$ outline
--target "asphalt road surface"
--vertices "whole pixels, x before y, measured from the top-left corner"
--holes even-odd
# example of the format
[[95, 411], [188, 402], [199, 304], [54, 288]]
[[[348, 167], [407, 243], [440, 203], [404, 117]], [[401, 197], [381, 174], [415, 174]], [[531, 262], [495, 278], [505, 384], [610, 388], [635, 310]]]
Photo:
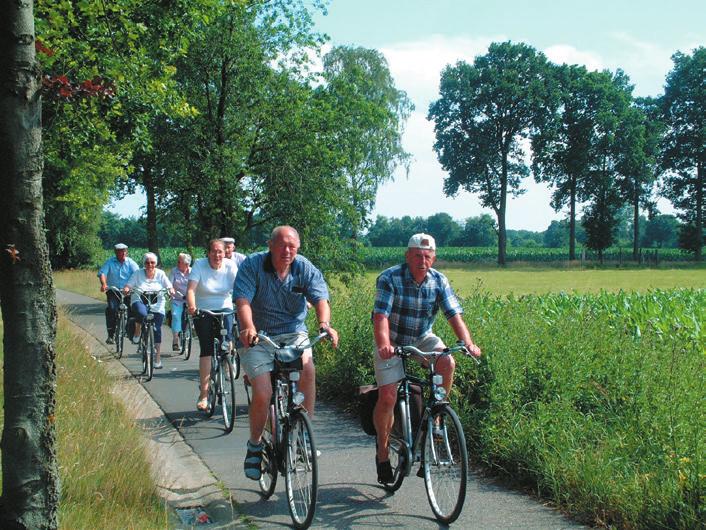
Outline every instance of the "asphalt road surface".
[[[414, 471], [397, 493], [389, 494], [376, 483], [374, 459], [374, 439], [362, 431], [356, 417], [341, 412], [331, 404], [319, 402], [313, 424], [317, 446], [321, 453], [319, 460], [319, 489], [314, 528], [390, 528], [395, 527], [436, 528], [443, 527], [435, 519], [428, 503], [422, 479], [416, 477]], [[289, 527], [291, 523], [285, 497], [283, 476], [279, 478], [274, 495], [266, 501], [261, 498], [257, 482], [249, 480], [244, 476], [243, 467], [248, 429], [246, 398], [241, 379], [236, 382], [237, 416], [233, 433], [225, 434], [219, 412], [209, 419], [196, 410], [198, 378], [198, 341], [194, 341], [191, 358], [186, 362], [180, 354], [171, 352], [171, 331], [165, 326], [163, 330], [163, 370], [155, 370], [153, 379], [143, 385], [171, 423], [222, 483], [230, 491], [239, 512], [246, 516], [247, 522], [261, 528]], [[466, 498], [462, 514], [453, 526], [466, 529], [557, 529], [582, 527], [555, 510], [522, 493], [510, 490], [472, 472], [469, 478]], [[57, 302], [68, 309], [70, 318], [88, 333], [103, 341], [106, 336], [104, 318], [105, 304], [97, 300], [72, 293], [57, 290]], [[138, 379], [142, 368], [134, 346], [127, 341], [121, 362]]]

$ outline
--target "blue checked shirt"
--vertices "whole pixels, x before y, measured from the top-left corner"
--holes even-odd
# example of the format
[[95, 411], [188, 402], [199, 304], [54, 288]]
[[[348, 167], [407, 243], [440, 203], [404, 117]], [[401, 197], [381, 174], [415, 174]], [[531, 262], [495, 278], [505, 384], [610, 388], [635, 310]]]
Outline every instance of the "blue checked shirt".
[[126, 257], [123, 263], [120, 263], [114, 255], [105, 262], [98, 272], [97, 276], [100, 278], [101, 273], [105, 275], [108, 287], [114, 286], [120, 289], [123, 288], [133, 273], [139, 269], [139, 267], [135, 261], [129, 257]]
[[373, 313], [385, 315], [389, 320], [390, 340], [395, 345], [409, 345], [431, 332], [433, 323], [437, 313], [441, 307], [447, 319], [464, 312], [446, 277], [436, 269], [430, 269], [420, 286], [416, 284], [406, 263], [385, 270], [377, 278], [375, 299]]
[[254, 323], [258, 331], [263, 331], [269, 335], [275, 335], [298, 332], [307, 330], [304, 322], [307, 314], [306, 300], [313, 304], [323, 299], [329, 300], [329, 292], [322, 274], [309, 260], [299, 255], [295, 259], [286, 278], [281, 281], [271, 263], [270, 253], [265, 251], [249, 255], [239, 267], [234, 286], [233, 299], [247, 299], [251, 306]]

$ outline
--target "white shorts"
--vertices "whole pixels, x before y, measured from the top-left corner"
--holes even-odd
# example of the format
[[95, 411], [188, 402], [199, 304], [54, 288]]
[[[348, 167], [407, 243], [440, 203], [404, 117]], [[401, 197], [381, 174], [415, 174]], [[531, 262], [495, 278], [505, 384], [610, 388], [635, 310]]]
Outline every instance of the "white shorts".
[[[396, 355], [389, 359], [381, 359], [376, 348], [372, 351], [375, 361], [375, 376], [378, 387], [398, 382], [404, 377], [404, 373], [402, 359]], [[446, 347], [442, 340], [432, 333], [425, 335], [410, 345], [415, 347], [424, 352], [431, 351], [441, 351]], [[393, 344], [393, 347], [397, 345]]]
[[[272, 371], [274, 367], [274, 347], [261, 341], [249, 348], [240, 348], [239, 352], [241, 363], [243, 369], [250, 379], [254, 379], [258, 376]], [[304, 343], [308, 342], [308, 334], [305, 332], [289, 333], [269, 337], [277, 344], [282, 343], [286, 345]], [[303, 359], [312, 356], [311, 348], [304, 350]]]

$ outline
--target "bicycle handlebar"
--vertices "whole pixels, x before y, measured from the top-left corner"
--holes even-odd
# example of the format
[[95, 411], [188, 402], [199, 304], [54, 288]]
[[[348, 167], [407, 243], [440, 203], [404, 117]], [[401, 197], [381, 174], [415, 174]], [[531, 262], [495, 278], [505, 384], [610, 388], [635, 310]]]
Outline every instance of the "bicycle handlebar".
[[[277, 344], [263, 331], [259, 331], [257, 335], [257, 340], [262, 340], [273, 347], [278, 351], [288, 351], [292, 352], [299, 351], [303, 352], [305, 350], [312, 347], [321, 340], [331, 336], [328, 330], [321, 330], [317, 335], [308, 337], [308, 344], [291, 345]], [[255, 344], [251, 344], [252, 347]]]
[[478, 364], [480, 364], [480, 360], [471, 354], [462, 341], [459, 341], [456, 345], [449, 348], [448, 347], [441, 351], [424, 352], [413, 346], [397, 346], [394, 350], [395, 355], [405, 358], [407, 358], [413, 355], [423, 358], [432, 358], [448, 355], [459, 352], [466, 356], [471, 358]]
[[227, 316], [233, 315], [236, 311], [232, 309], [219, 312], [209, 311], [211, 310], [197, 308], [193, 316], [198, 317], [204, 315], [208, 315], [213, 317], [220, 318]]

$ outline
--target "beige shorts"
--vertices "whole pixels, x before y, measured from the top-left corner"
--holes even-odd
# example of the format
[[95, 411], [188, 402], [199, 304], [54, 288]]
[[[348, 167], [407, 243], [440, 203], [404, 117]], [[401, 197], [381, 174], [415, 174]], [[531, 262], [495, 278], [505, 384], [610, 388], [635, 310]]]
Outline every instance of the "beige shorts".
[[[250, 379], [254, 378], [265, 373], [271, 372], [274, 367], [274, 347], [261, 341], [253, 347], [239, 349], [239, 353], [241, 362], [241, 366]], [[282, 334], [270, 337], [276, 344], [283, 343], [286, 345], [303, 343], [308, 342], [308, 335], [305, 331], [292, 333]], [[311, 348], [304, 350], [303, 358], [311, 357]]]
[[[375, 376], [378, 387], [399, 381], [404, 377], [404, 373], [402, 359], [396, 355], [389, 359], [381, 359], [379, 355], [376, 346], [373, 351], [373, 355], [375, 360]], [[431, 351], [438, 351], [442, 350], [446, 347], [441, 339], [433, 333], [429, 333], [410, 345], [415, 347], [424, 352]]]

